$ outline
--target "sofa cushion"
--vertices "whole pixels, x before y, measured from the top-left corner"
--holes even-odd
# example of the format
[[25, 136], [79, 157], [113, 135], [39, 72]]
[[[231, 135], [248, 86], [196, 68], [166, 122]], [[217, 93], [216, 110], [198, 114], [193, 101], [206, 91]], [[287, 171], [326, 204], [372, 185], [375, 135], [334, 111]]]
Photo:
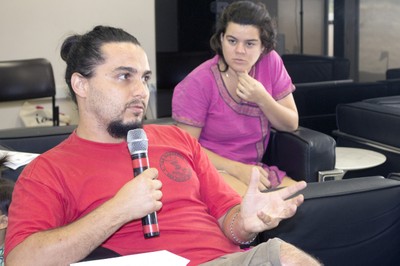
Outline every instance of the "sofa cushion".
[[385, 97], [369, 99], [363, 101], [347, 104], [339, 104], [337, 107], [337, 125], [340, 132], [360, 137], [373, 141], [400, 148], [400, 140], [399, 136], [400, 124], [400, 96], [392, 96], [388, 97]]

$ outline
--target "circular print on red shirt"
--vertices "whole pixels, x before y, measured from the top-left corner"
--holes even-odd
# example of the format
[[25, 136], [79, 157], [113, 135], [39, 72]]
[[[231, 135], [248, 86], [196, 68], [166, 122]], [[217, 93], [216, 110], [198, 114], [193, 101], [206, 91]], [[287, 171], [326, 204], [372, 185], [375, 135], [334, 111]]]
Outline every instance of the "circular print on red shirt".
[[180, 153], [174, 152], [166, 152], [161, 156], [160, 161], [160, 167], [166, 176], [167, 176], [171, 179], [177, 182], [184, 182], [190, 179], [190, 178], [192, 174], [192, 169], [186, 159]]

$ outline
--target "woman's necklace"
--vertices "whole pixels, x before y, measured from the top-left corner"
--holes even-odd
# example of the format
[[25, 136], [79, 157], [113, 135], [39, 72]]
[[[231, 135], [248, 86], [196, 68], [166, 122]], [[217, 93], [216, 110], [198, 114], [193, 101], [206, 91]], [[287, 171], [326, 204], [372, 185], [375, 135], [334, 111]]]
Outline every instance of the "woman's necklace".
[[[255, 74], [255, 66], [253, 66], [250, 70], [248, 74], [252, 77], [254, 78]], [[228, 72], [229, 70], [225, 72], [223, 73], [225, 73], [225, 77], [227, 78], [231, 77], [230, 76]]]

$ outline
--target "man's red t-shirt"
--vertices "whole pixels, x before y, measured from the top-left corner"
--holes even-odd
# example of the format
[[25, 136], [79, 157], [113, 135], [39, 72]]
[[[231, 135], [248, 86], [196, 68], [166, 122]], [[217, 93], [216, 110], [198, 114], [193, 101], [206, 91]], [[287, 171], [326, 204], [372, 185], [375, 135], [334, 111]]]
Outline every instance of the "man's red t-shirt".
[[[160, 236], [148, 239], [144, 238], [140, 219], [124, 225], [101, 245], [123, 255], [133, 254], [160, 250], [166, 250], [191, 260], [190, 265], [197, 265], [228, 253], [239, 252], [240, 248], [227, 239], [220, 229], [217, 220], [231, 208], [241, 202], [241, 197], [225, 183], [209, 160], [196, 140], [175, 126], [148, 125], [144, 127], [149, 143], [148, 155], [150, 166], [158, 169], [159, 173], [158, 179], [162, 181], [162, 209], [157, 213], [160, 232]], [[126, 142], [115, 144], [96, 143], [79, 138], [74, 131], [69, 138], [56, 147], [38, 157], [26, 167], [18, 179], [9, 213], [9, 226], [7, 230], [5, 251], [6, 255], [17, 245], [33, 233], [66, 225], [84, 216], [109, 199], [129, 180], [133, 178], [132, 162]]]

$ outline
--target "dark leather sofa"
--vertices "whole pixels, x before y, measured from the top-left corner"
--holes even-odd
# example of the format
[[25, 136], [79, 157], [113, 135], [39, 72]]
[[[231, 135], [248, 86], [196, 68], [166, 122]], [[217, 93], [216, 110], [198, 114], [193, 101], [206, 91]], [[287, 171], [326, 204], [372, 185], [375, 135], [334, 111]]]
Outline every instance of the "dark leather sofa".
[[318, 182], [321, 173], [327, 171], [331, 171], [335, 172], [334, 168], [335, 164], [335, 151], [336, 143], [334, 139], [328, 135], [306, 128], [300, 127], [294, 132], [280, 132], [273, 130], [270, 137], [270, 141], [267, 149], [264, 155], [263, 161], [269, 165], [275, 165], [286, 171], [287, 175], [298, 181], [303, 179], [307, 182]]
[[387, 71], [387, 80], [374, 82], [353, 82], [350, 78], [350, 61], [346, 58], [301, 54], [283, 54], [282, 59], [288, 72], [297, 88], [293, 94], [299, 113], [299, 122], [301, 126], [325, 133], [334, 136], [332, 132], [337, 129], [336, 120], [336, 106], [339, 104], [350, 103], [371, 98], [400, 95], [400, 88], [399, 69], [391, 69]]
[[[272, 131], [270, 144], [265, 154], [264, 159], [268, 163], [276, 165], [285, 170], [294, 180], [304, 180], [308, 182], [314, 182], [318, 181], [319, 171], [325, 171], [334, 169], [335, 161], [335, 142], [333, 138], [325, 134], [305, 128], [300, 128], [296, 131], [292, 133]], [[56, 145], [69, 136], [76, 126], [21, 128], [4, 130], [0, 130], [0, 145], [9, 149], [19, 151], [35, 153], [42, 153]], [[145, 123], [169, 124], [174, 122], [169, 118], [162, 118], [154, 120], [146, 120]], [[17, 178], [15, 173], [5, 171], [5, 175], [13, 174], [13, 179]]]
[[[266, 240], [271, 237], [279, 237], [296, 245], [320, 259], [326, 265], [392, 265], [400, 260], [398, 249], [400, 245], [400, 202], [392, 199], [400, 198], [400, 181], [379, 177], [367, 177], [354, 179], [325, 182], [310, 182], [304, 192], [305, 202], [298, 210], [296, 215], [290, 219], [282, 222], [280, 226], [273, 230], [260, 234], [255, 243]], [[266, 154], [276, 157], [274, 163], [285, 163], [289, 171], [295, 171], [301, 176], [317, 174], [318, 165], [324, 169], [333, 167], [334, 159], [332, 152], [335, 142], [331, 137], [311, 130], [300, 128], [297, 132], [291, 133], [273, 132], [270, 147]], [[41, 153], [62, 141], [74, 130], [75, 126], [28, 128], [4, 130], [0, 131], [0, 144], [16, 150]], [[154, 121], [145, 121], [149, 123], [157, 123], [168, 124], [172, 121], [162, 119]]]
[[277, 228], [260, 234], [258, 241], [262, 242], [274, 237], [278, 237], [295, 245], [319, 259], [325, 266], [365, 266], [388, 265], [398, 265], [400, 258], [399, 248], [400, 244], [400, 201], [396, 200], [400, 197], [400, 185], [399, 176], [393, 175], [388, 178], [377, 176], [340, 180], [320, 183], [310, 183], [303, 192], [305, 201], [293, 218], [281, 222]]
[[299, 113], [299, 122], [301, 126], [309, 128], [333, 136], [333, 131], [337, 129], [336, 120], [336, 107], [340, 104], [351, 103], [372, 98], [400, 95], [400, 80], [385, 80], [374, 82], [355, 82], [337, 81], [314, 83], [296, 84], [296, 89], [293, 94]]
[[379, 166], [367, 170], [351, 172], [352, 177], [374, 174], [378, 173], [384, 175], [394, 172], [400, 172], [400, 139], [399, 135], [400, 129], [400, 95], [396, 96], [373, 98], [346, 104], [341, 104], [337, 106], [337, 123], [338, 129], [333, 133], [336, 135], [338, 146], [344, 146], [370, 149], [384, 154], [387, 159], [385, 163]]
[[294, 84], [319, 82], [334, 81], [348, 80], [350, 77], [350, 61], [346, 58], [326, 56], [315, 55], [299, 54], [283, 54], [281, 57], [288, 72]]

